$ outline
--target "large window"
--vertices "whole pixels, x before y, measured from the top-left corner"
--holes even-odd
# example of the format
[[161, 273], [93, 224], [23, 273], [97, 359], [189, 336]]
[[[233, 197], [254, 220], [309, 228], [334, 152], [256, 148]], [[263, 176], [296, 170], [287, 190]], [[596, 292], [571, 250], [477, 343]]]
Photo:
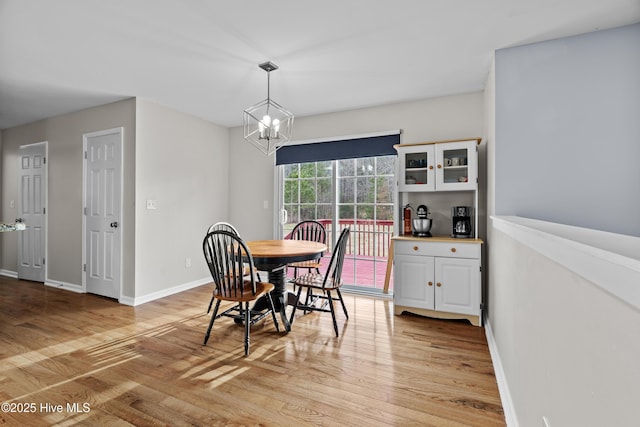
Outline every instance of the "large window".
[[[383, 289], [389, 243], [393, 232], [394, 192], [395, 180], [394, 176], [396, 156], [392, 155], [289, 164], [282, 165], [282, 182], [283, 208], [286, 212], [287, 221], [283, 225], [283, 234], [285, 238], [298, 221], [312, 219], [322, 222], [327, 229], [328, 244], [331, 249], [339, 233], [344, 227], [350, 227], [351, 231], [349, 248], [343, 269], [343, 280], [345, 285], [368, 290], [379, 290]], [[328, 264], [329, 258], [323, 264]]]

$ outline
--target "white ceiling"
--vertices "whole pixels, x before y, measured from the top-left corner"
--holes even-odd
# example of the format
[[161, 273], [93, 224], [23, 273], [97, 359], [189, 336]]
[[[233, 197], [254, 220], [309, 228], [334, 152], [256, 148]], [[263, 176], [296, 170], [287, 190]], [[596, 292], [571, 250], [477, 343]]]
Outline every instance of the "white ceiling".
[[488, 73], [493, 50], [640, 22], [640, 0], [326, 0], [313, 2], [301, 0], [227, 0], [0, 0], [0, 129], [136, 96], [230, 127], [242, 124], [242, 110], [266, 97], [267, 74], [256, 65], [270, 59], [281, 68], [271, 73], [271, 97], [298, 116], [304, 116], [482, 90]]

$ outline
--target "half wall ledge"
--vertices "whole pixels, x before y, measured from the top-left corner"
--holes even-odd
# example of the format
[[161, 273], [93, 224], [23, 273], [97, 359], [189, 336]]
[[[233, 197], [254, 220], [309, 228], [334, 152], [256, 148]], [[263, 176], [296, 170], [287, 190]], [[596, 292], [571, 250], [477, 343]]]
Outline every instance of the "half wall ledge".
[[595, 284], [640, 311], [640, 238], [636, 237], [515, 216], [490, 216], [493, 227], [519, 242], [527, 246]]

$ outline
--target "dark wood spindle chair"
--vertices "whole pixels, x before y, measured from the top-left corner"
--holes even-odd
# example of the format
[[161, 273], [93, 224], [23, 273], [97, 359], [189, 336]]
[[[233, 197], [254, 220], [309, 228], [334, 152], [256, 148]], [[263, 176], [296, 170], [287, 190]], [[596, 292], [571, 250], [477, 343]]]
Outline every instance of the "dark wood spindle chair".
[[[274, 284], [256, 281], [252, 256], [244, 241], [237, 235], [229, 231], [219, 230], [208, 233], [203, 242], [203, 252], [214, 282], [213, 298], [217, 301], [204, 339], [204, 345], [207, 345], [215, 319], [223, 316], [232, 317], [236, 323], [244, 323], [245, 327], [244, 342], [245, 357], [249, 354], [249, 341], [250, 327], [271, 313], [277, 332], [280, 329], [276, 318], [270, 293], [274, 288]], [[268, 302], [268, 308], [259, 313], [252, 313], [248, 304], [263, 296], [265, 294]], [[230, 301], [236, 304], [218, 315], [219, 308], [222, 301]], [[248, 274], [243, 274], [248, 267]]]
[[[289, 236], [290, 239], [295, 240], [302, 240], [313, 241], [326, 244], [326, 229], [322, 224], [314, 220], [306, 220], [298, 223], [293, 229]], [[309, 273], [315, 268], [316, 273], [320, 274], [321, 259], [304, 261], [288, 264], [288, 267], [294, 269], [294, 279], [298, 277], [298, 269], [307, 269]]]
[[[236, 235], [236, 236], [240, 236], [238, 230], [231, 224], [227, 222], [221, 222], [217, 222], [211, 225], [208, 230], [207, 233], [214, 231], [224, 230], [232, 233]], [[208, 314], [211, 310], [214, 299], [212, 295], [207, 311]], [[244, 275], [249, 275], [249, 268], [245, 265], [243, 269]], [[257, 279], [260, 283], [261, 280], [260, 275], [256, 271]]]
[[[317, 273], [310, 273], [297, 277], [293, 283], [299, 288], [296, 297], [296, 302], [293, 308], [290, 319], [292, 324], [296, 309], [307, 311], [319, 311], [331, 313], [336, 337], [340, 336], [339, 335], [333, 302], [336, 300], [340, 301], [346, 318], [348, 319], [348, 313], [341, 294], [340, 289], [342, 285], [342, 269], [346, 252], [350, 231], [349, 227], [342, 230], [342, 231], [333, 251], [331, 259], [325, 275]], [[304, 304], [300, 304], [300, 299], [303, 288], [308, 290], [307, 295], [313, 290], [321, 292], [313, 295], [312, 298], [307, 297]], [[325, 303], [317, 307], [316, 302], [323, 302]], [[334, 290], [336, 295], [331, 295]]]
[[[327, 231], [323, 224], [314, 220], [304, 220], [295, 225], [288, 238], [294, 240], [304, 240], [313, 241], [326, 244]], [[298, 277], [300, 269], [306, 269], [307, 273], [311, 273], [314, 269], [317, 274], [320, 274], [321, 258], [320, 259], [304, 261], [288, 264], [288, 268], [293, 268], [293, 273], [294, 293], [295, 291], [295, 279]], [[313, 296], [313, 290], [308, 288], [305, 303], [307, 303]]]

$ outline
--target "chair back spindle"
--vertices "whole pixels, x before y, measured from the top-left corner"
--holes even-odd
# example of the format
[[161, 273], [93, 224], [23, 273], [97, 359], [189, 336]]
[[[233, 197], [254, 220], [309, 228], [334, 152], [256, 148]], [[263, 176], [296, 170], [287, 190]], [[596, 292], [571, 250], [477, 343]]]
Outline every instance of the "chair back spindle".
[[209, 233], [213, 231], [221, 230], [228, 231], [238, 236], [239, 236], [239, 232], [237, 230], [233, 225], [227, 222], [222, 222], [222, 221], [211, 225], [208, 230], [207, 233]]
[[[203, 248], [206, 260], [213, 278], [218, 293], [222, 295], [233, 297], [244, 296], [245, 293], [250, 292], [255, 296], [256, 286], [253, 274], [254, 272], [253, 260], [249, 251], [245, 244], [237, 235], [230, 231], [219, 230], [208, 233], [203, 243]], [[245, 274], [247, 267], [249, 274]], [[250, 283], [250, 287], [245, 286]]]
[[327, 288], [328, 284], [333, 287], [340, 285], [342, 280], [342, 270], [347, 247], [347, 245], [350, 233], [350, 229], [348, 227], [343, 229], [339, 237], [333, 252], [330, 263], [323, 281], [323, 288]]
[[318, 242], [322, 243], [326, 243], [326, 230], [324, 226], [317, 221], [313, 220], [307, 220], [299, 223], [295, 226], [290, 235], [290, 239], [295, 240], [305, 240]]
[[[317, 242], [325, 244], [327, 235], [325, 226], [316, 220], [306, 220], [298, 223], [293, 229], [288, 238], [292, 240], [304, 240]], [[289, 264], [289, 267], [294, 269], [294, 281], [298, 276], [298, 270], [302, 268], [306, 269], [310, 272], [313, 270], [320, 274], [321, 259], [317, 260], [297, 262]]]

